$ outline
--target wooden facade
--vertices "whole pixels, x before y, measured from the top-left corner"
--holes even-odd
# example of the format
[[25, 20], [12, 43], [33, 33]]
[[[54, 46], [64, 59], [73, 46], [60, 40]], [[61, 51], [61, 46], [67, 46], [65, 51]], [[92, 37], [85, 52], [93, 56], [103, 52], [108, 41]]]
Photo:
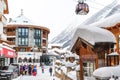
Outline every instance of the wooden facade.
[[4, 10], [4, 14], [8, 14], [9, 13], [8, 6], [8, 0], [4, 0], [4, 1], [6, 5], [6, 10]]
[[[95, 68], [94, 69], [98, 68], [99, 67], [105, 66], [106, 65], [105, 62], [105, 53], [110, 51], [111, 47], [112, 49], [114, 45], [114, 43], [110, 43], [104, 42], [95, 43], [95, 45], [92, 45], [84, 40], [80, 38], [78, 38], [71, 51], [77, 53], [79, 55], [80, 59], [79, 63], [80, 61], [80, 80], [84, 80], [84, 76], [83, 78], [84, 74], [84, 63], [89, 62], [95, 63], [94, 64]], [[101, 60], [103, 61], [102, 64], [98, 61]]]
[[117, 51], [120, 55], [120, 49], [119, 51], [120, 45], [119, 39], [120, 31], [120, 23], [115, 23], [117, 24], [113, 26], [103, 27], [103, 28], [108, 30], [113, 33], [116, 38], [116, 50], [114, 51]]

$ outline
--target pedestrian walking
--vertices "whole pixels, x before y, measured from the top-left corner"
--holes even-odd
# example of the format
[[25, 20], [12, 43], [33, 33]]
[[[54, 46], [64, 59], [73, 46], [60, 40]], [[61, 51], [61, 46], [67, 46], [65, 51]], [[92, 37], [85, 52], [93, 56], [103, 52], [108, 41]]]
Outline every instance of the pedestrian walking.
[[20, 75], [23, 75], [23, 65], [20, 65]]
[[30, 76], [31, 75], [31, 71], [32, 71], [31, 63], [28, 68], [28, 72]]
[[37, 75], [35, 74], [37, 74], [35, 70], [33, 69], [32, 75], [35, 76]]
[[44, 73], [44, 67], [42, 65], [42, 73]]
[[37, 70], [36, 66], [34, 66], [32, 71], [32, 75], [35, 76], [36, 76], [37, 72]]
[[52, 76], [52, 70], [53, 72], [52, 67], [49, 68], [50, 76]]
[[23, 75], [25, 75], [25, 69], [26, 65], [23, 65]]
[[35, 65], [33, 70], [37, 73], [37, 67]]
[[28, 71], [28, 65], [25, 65], [25, 75], [27, 75]]

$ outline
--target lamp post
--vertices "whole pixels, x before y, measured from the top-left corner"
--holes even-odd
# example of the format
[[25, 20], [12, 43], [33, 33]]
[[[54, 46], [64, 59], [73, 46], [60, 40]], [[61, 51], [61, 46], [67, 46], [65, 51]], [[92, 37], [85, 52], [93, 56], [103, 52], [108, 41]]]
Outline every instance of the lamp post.
[[56, 58], [55, 57], [51, 57], [53, 58], [53, 76], [55, 73], [55, 62]]
[[36, 45], [33, 47], [33, 66], [35, 62], [35, 51], [38, 49]]

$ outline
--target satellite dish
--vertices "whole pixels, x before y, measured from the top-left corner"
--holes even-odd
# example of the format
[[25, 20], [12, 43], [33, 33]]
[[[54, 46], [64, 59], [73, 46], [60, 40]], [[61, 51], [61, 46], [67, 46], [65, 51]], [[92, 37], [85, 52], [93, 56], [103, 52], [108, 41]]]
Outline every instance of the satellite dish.
[[87, 15], [89, 11], [89, 7], [87, 3], [82, 2], [78, 2], [78, 4], [76, 6], [76, 11], [75, 9], [76, 14], [81, 15]]

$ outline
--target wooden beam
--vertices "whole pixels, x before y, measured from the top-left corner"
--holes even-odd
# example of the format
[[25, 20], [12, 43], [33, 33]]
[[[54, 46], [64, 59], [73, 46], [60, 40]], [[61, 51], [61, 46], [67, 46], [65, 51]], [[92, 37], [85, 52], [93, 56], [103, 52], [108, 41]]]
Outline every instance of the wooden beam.
[[4, 1], [6, 5], [6, 10], [4, 10], [4, 14], [8, 14], [9, 12], [8, 6], [8, 2], [9, 1], [5, 0]]
[[84, 75], [83, 68], [83, 63], [81, 57], [80, 60], [80, 80], [84, 80], [84, 76], [83, 73]]

